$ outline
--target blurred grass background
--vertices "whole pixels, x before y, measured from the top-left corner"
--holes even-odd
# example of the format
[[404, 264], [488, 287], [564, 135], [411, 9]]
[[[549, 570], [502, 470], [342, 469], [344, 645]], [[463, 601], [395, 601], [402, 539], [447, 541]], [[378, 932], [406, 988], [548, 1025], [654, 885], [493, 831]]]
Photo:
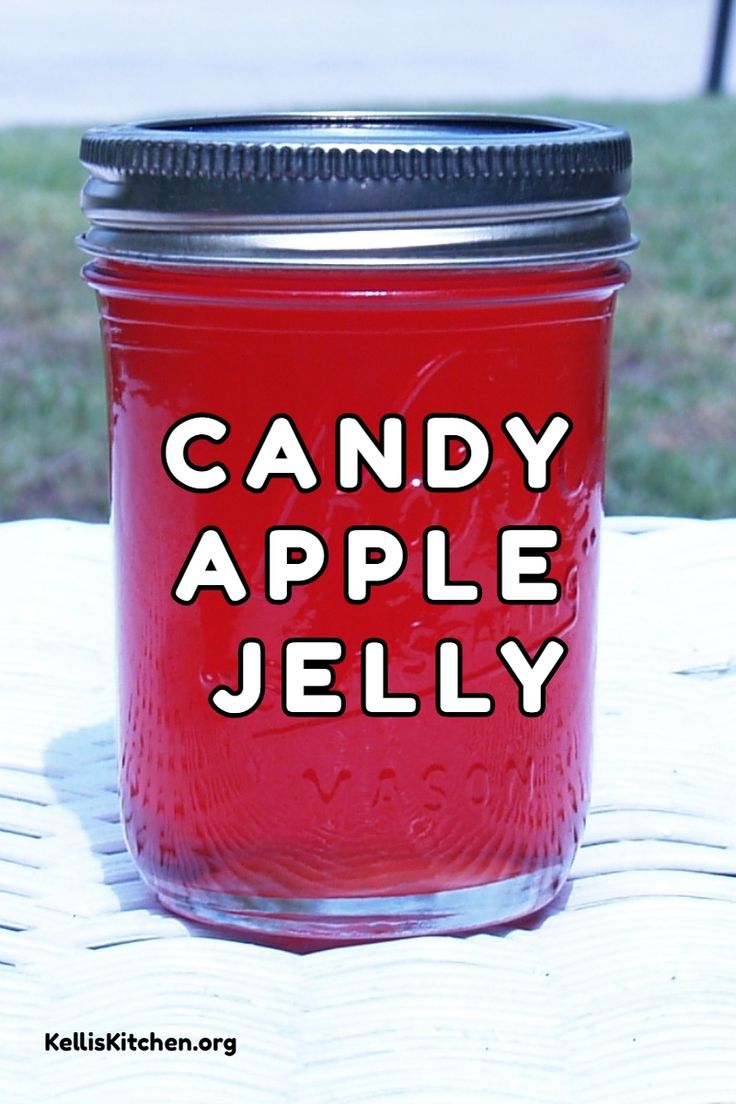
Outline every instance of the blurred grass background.
[[[635, 149], [634, 186], [628, 205], [642, 245], [631, 261], [635, 278], [619, 299], [614, 344], [606, 512], [711, 517], [736, 515], [736, 183], [736, 105], [733, 101], [700, 99], [672, 104], [588, 103], [566, 100], [504, 105], [504, 109], [587, 117], [622, 124], [631, 131]], [[77, 163], [78, 128], [13, 128], [0, 133], [0, 520], [49, 515], [102, 521], [107, 515], [107, 471], [105, 395], [94, 299], [78, 277], [81, 258], [72, 241], [84, 225], [77, 203], [83, 174]]]

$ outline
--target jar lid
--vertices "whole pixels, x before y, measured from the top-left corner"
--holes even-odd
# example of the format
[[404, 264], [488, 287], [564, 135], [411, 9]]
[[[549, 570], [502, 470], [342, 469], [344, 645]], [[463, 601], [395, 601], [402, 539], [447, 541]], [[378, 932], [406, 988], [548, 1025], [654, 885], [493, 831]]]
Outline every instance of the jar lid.
[[636, 246], [621, 199], [630, 187], [631, 143], [626, 131], [601, 124], [548, 117], [439, 113], [315, 113], [260, 115], [155, 121], [90, 129], [83, 137], [80, 157], [90, 174], [82, 193], [82, 207], [92, 225], [79, 241], [85, 251], [147, 263], [332, 266], [487, 265], [586, 262], [625, 254]]

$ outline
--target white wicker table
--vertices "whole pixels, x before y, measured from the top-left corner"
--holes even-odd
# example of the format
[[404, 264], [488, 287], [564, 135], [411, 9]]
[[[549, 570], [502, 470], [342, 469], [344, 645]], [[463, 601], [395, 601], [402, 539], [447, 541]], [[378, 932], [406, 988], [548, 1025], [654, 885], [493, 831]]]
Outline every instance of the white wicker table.
[[[523, 1104], [610, 1104], [728, 1104], [736, 1098], [736, 521], [617, 518], [605, 523], [593, 808], [571, 881], [540, 923], [467, 938], [429, 938], [297, 955], [219, 938], [163, 912], [137, 875], [123, 845], [115, 789], [109, 529], [57, 520], [0, 525], [0, 1099], [7, 1102], [185, 1104], [209, 1100], [255, 1104]], [[46, 1031], [237, 1037], [237, 1053], [45, 1053]]]

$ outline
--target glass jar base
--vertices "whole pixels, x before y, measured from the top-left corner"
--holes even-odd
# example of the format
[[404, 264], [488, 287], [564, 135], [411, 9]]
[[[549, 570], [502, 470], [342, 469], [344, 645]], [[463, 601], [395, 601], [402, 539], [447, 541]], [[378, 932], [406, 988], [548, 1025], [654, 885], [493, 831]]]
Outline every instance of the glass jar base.
[[432, 893], [389, 896], [328, 898], [284, 898], [249, 896], [204, 890], [153, 886], [161, 904], [171, 911], [190, 919], [278, 945], [299, 943], [301, 949], [316, 949], [320, 946], [421, 936], [463, 933], [500, 925], [533, 913], [550, 902], [564, 884], [568, 864], [560, 864], [488, 884]]

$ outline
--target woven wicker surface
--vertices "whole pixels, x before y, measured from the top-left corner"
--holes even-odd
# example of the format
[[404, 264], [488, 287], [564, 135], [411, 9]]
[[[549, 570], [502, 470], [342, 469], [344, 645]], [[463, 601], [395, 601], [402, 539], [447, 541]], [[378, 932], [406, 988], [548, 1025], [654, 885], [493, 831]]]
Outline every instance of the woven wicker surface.
[[[628, 518], [608, 520], [604, 537], [593, 809], [571, 880], [554, 906], [534, 926], [465, 938], [434, 938], [325, 951], [304, 957], [220, 938], [163, 912], [137, 874], [123, 844], [116, 798], [109, 533], [107, 528], [53, 520], [0, 525], [0, 724], [0, 1100], [15, 1102], [197, 1102], [212, 1099], [260, 1104], [466, 1104], [474, 1102], [706, 1104], [736, 1103], [736, 820], [734, 794], [736, 691], [736, 521], [703, 522]], [[237, 1037], [237, 1053], [44, 1053], [46, 1031]]]

